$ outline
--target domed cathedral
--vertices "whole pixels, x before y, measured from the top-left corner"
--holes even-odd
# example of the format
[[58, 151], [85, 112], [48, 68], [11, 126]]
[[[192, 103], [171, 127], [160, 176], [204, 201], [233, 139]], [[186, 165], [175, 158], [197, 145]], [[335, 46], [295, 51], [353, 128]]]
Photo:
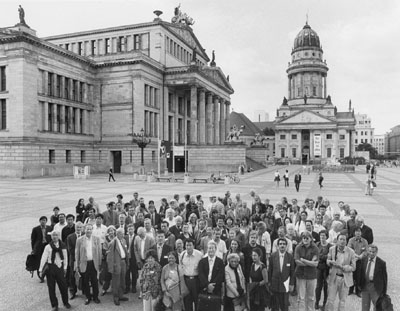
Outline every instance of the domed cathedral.
[[307, 22], [301, 31], [296, 36], [291, 54], [292, 58], [288, 65], [288, 93], [277, 111], [275, 123], [276, 157], [287, 158], [296, 163], [308, 164], [317, 163], [324, 163], [349, 156], [354, 153], [354, 147], [352, 141], [355, 123], [354, 112], [350, 104], [347, 112], [338, 112], [327, 92], [327, 79], [328, 67], [323, 57], [323, 51], [319, 36], [310, 26]]

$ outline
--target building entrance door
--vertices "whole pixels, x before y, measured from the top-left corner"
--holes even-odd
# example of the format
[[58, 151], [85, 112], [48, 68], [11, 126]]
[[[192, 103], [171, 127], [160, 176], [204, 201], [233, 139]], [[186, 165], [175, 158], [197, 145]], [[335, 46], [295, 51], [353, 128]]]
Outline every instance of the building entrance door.
[[310, 131], [308, 130], [302, 130], [301, 139], [302, 160], [302, 164], [309, 164], [310, 156]]
[[121, 173], [122, 156], [122, 152], [120, 151], [111, 151], [112, 158], [113, 168], [114, 173]]

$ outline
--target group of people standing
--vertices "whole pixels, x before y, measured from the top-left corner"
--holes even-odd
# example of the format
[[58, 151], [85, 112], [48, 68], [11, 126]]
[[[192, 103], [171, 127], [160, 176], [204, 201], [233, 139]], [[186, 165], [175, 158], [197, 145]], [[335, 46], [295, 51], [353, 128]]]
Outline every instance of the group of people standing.
[[339, 310], [344, 310], [347, 296], [354, 293], [362, 297], [362, 310], [367, 311], [387, 290], [386, 263], [377, 256], [378, 247], [374, 245], [372, 229], [364, 224], [364, 219], [346, 204], [339, 202], [337, 212], [331, 207], [329, 201], [320, 197], [315, 201], [308, 198], [301, 207], [294, 198], [291, 205], [285, 197], [273, 207], [266, 199], [264, 203], [254, 191], [250, 192], [250, 202], [243, 201], [238, 193], [233, 200], [228, 190], [224, 197], [218, 198], [212, 195], [206, 203], [201, 196], [187, 196], [183, 199], [176, 195], [169, 201], [163, 198], [158, 208], [152, 199], [146, 204], [136, 191], [131, 201], [123, 203], [123, 195], [117, 195], [117, 201], [107, 203], [107, 210], [101, 214], [93, 198], [85, 205], [83, 199], [79, 200], [75, 215], [61, 213], [55, 208], [51, 226], [47, 226], [47, 216], [40, 217], [40, 225], [32, 229], [32, 249], [41, 260], [38, 270], [41, 281], [45, 271], [52, 309], [58, 311], [58, 302], [55, 292], [55, 283], [59, 287], [63, 304], [70, 309], [69, 301], [77, 297], [79, 278], [82, 283], [82, 292], [86, 298], [85, 304], [100, 303], [99, 296], [105, 296], [111, 285], [114, 305], [128, 300], [127, 293], [136, 293], [139, 284], [139, 297], [143, 302], [143, 311], [156, 311], [161, 307], [168, 310], [202, 311], [220, 310], [222, 303], [226, 311], [288, 310], [290, 295], [297, 296], [296, 310], [333, 310], [335, 303], [339, 300]]
[[[296, 191], [299, 192], [301, 181], [301, 175], [300, 171], [295, 173], [293, 181], [295, 185]], [[279, 188], [280, 180], [280, 175], [279, 170], [276, 170], [274, 174], [274, 181], [276, 185], [276, 188]], [[287, 170], [285, 170], [285, 172], [283, 176], [285, 189], [286, 188], [289, 187], [289, 171]]]

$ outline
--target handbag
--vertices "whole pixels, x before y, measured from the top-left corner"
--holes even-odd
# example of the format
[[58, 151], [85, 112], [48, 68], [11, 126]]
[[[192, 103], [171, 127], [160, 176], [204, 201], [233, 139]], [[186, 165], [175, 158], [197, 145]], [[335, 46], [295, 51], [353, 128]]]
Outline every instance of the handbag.
[[48, 262], [46, 262], [43, 267], [42, 272], [42, 277], [43, 279], [46, 275], [49, 269], [49, 265]]
[[376, 303], [376, 311], [393, 311], [393, 304], [392, 304], [390, 296], [386, 294], [384, 294], [379, 297]]
[[206, 292], [203, 292], [198, 294], [198, 310], [196, 311], [220, 311], [222, 302], [221, 296], [213, 295]]

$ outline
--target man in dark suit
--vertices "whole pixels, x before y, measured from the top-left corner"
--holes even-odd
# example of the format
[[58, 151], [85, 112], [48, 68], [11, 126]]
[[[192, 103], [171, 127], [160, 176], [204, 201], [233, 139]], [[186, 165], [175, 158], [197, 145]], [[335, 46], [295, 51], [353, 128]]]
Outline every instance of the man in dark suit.
[[290, 218], [288, 217], [287, 216], [287, 210], [284, 208], [283, 208], [282, 204], [278, 203], [276, 207], [277, 207], [280, 217], [281, 218], [276, 218], [274, 221], [273, 232], [271, 233], [272, 239], [272, 241], [278, 238], [278, 229], [283, 226], [284, 227], [286, 228], [286, 224], [285, 221], [287, 218], [291, 222]]
[[208, 252], [207, 256], [203, 258], [199, 261], [198, 268], [199, 278], [200, 292], [205, 291], [209, 294], [220, 296], [221, 294], [222, 283], [224, 282], [224, 278], [225, 272], [224, 267], [223, 260], [216, 256], [217, 244], [213, 241], [208, 242]]
[[294, 288], [294, 284], [295, 280], [294, 275], [295, 265], [293, 256], [286, 251], [287, 245], [287, 241], [283, 238], [279, 238], [277, 242], [278, 246], [278, 252], [273, 252], [269, 260], [268, 275], [269, 284], [275, 300], [275, 307], [274, 311], [288, 311], [289, 305], [289, 291], [292, 292]]
[[359, 284], [361, 288], [362, 306], [362, 311], [370, 311], [371, 300], [373, 304], [376, 308], [376, 303], [379, 297], [387, 293], [387, 275], [386, 262], [377, 256], [378, 247], [372, 244], [368, 246], [368, 256], [364, 257], [361, 262], [361, 272], [359, 275]]
[[[48, 220], [46, 216], [41, 216], [39, 220], [40, 225], [32, 229], [31, 238], [31, 242], [32, 254], [35, 255], [35, 266], [37, 271], [40, 265], [40, 261], [45, 247], [51, 240], [51, 236], [48, 234], [52, 231], [52, 227], [47, 225], [46, 224]], [[44, 279], [40, 277], [40, 282], [43, 283]], [[38, 270], [37, 272], [39, 277]]]
[[75, 225], [75, 232], [68, 235], [66, 240], [68, 256], [69, 256], [68, 260], [69, 266], [69, 271], [70, 275], [69, 276], [70, 280], [69, 287], [70, 293], [71, 295], [70, 300], [72, 300], [76, 297], [77, 291], [75, 276], [76, 271], [75, 270], [75, 252], [76, 242], [79, 237], [83, 234], [83, 225], [81, 221], [78, 221]]
[[200, 219], [198, 222], [198, 229], [195, 233], [194, 235], [195, 247], [198, 251], [199, 250], [201, 239], [206, 236], [207, 236], [207, 229], [206, 231], [207, 225], [207, 221], [204, 219]]
[[114, 304], [118, 306], [120, 305], [120, 301], [128, 301], [128, 298], [123, 296], [123, 294], [125, 291], [125, 285], [126, 268], [128, 264], [128, 252], [126, 246], [124, 237], [125, 233], [123, 228], [118, 228], [116, 231], [116, 238], [111, 241], [109, 247], [109, 251], [107, 255], [107, 262], [108, 272], [112, 274], [112, 285]]
[[136, 258], [134, 250], [134, 243], [136, 236], [134, 233], [135, 228], [133, 224], [129, 224], [128, 227], [128, 233], [125, 237], [128, 253], [129, 262], [128, 265], [125, 278], [126, 282], [125, 290], [125, 294], [129, 292], [130, 288], [132, 288], [132, 293], [136, 293], [136, 289], [138, 273], [138, 270]]
[[296, 173], [294, 177], [294, 181], [295, 187], [297, 192], [299, 192], [299, 189], [301, 181], [301, 175], [299, 171], [298, 173]]
[[175, 221], [176, 224], [170, 227], [169, 230], [172, 234], [174, 234], [176, 240], [179, 239], [182, 233], [182, 223], [183, 221], [181, 216], [176, 216]]
[[368, 244], [372, 244], [374, 239], [372, 229], [368, 226], [364, 224], [364, 219], [362, 216], [358, 215], [356, 218], [356, 223], [361, 229], [361, 237], [367, 240]]
[[167, 264], [168, 264], [168, 254], [172, 249], [165, 242], [165, 235], [164, 231], [159, 230], [161, 231], [158, 231], [156, 236], [157, 242], [158, 243], [151, 248], [156, 251], [157, 255], [156, 261], [163, 267]]
[[257, 231], [251, 231], [249, 237], [249, 244], [246, 245], [242, 250], [245, 259], [244, 266], [244, 275], [247, 283], [248, 281], [249, 283], [249, 277], [252, 263], [253, 263], [252, 257], [252, 253], [253, 249], [257, 247], [258, 248], [262, 251], [262, 255], [261, 260], [266, 266], [266, 251], [264, 247], [258, 244], [257, 243]]
[[161, 217], [159, 213], [157, 213], [154, 203], [154, 201], [150, 200], [149, 203], [148, 208], [149, 212], [145, 217], [145, 218], [149, 218], [151, 220], [151, 224], [154, 229], [157, 230], [160, 228], [161, 221]]

